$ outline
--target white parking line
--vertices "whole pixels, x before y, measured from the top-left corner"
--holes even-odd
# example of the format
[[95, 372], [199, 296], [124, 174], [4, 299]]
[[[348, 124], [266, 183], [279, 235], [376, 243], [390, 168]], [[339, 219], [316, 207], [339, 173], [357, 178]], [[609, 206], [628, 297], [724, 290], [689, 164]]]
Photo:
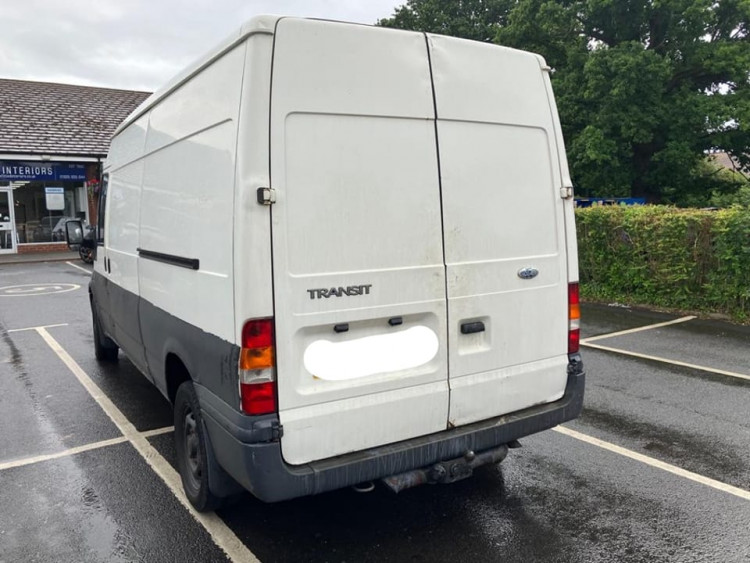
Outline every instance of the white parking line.
[[23, 466], [30, 465], [47, 461], [72, 456], [84, 452], [99, 449], [129, 441], [126, 437], [122, 436], [117, 438], [91, 443], [61, 451], [56, 453], [31, 457], [0, 463], [0, 471]]
[[66, 264], [83, 271], [87, 273], [87, 274], [91, 274], [91, 270], [85, 268], [75, 264], [69, 261], [67, 261]]
[[178, 500], [188, 511], [207, 531], [217, 546], [224, 551], [231, 561], [240, 562], [258, 562], [257, 558], [241, 541], [227, 525], [214, 513], [198, 513], [187, 499], [182, 489], [180, 476], [162, 456], [132, 424], [75, 361], [44, 328], [38, 328], [37, 331], [99, 405], [141, 456], [169, 488]]
[[22, 328], [12, 329], [7, 330], [6, 332], [11, 333], [27, 331], [36, 331], [39, 329], [53, 328], [57, 327], [68, 326], [67, 322], [61, 324], [45, 325], [39, 326]]
[[141, 435], [147, 438], [155, 436], [174, 432], [174, 426], [171, 426], [142, 432]]
[[750, 375], [733, 372], [674, 360], [628, 351], [626, 350], [582, 342], [583, 346], [603, 351], [616, 353], [642, 359], [650, 360], [668, 364], [702, 371], [746, 380], [750, 380]]
[[581, 340], [581, 344], [586, 344], [597, 340], [626, 335], [676, 324], [686, 322], [698, 318], [694, 316], [688, 316], [664, 322], [648, 325], [601, 335], [591, 337]]
[[[75, 455], [84, 452], [103, 448], [129, 441], [127, 437], [122, 436], [120, 437], [86, 444], [51, 454], [46, 454], [5, 462], [0, 462], [0, 471], [7, 469], [24, 466]], [[139, 434], [145, 438], [148, 438], [174, 432], [174, 426], [169, 426], [142, 432]]]
[[618, 454], [651, 466], [704, 485], [730, 494], [746, 500], [750, 500], [750, 491], [735, 487], [710, 478], [691, 472], [675, 466], [616, 445], [570, 429], [562, 426], [559, 426], [552, 429], [558, 432], [573, 438]]

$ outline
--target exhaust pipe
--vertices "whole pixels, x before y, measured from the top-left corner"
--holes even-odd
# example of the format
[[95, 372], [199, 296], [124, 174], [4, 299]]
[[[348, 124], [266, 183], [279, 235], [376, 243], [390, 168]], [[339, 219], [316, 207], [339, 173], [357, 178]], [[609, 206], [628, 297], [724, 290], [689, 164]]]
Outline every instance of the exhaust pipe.
[[368, 493], [373, 491], [376, 485], [371, 481], [369, 481], [354, 485], [351, 487], [355, 492], [360, 493]]

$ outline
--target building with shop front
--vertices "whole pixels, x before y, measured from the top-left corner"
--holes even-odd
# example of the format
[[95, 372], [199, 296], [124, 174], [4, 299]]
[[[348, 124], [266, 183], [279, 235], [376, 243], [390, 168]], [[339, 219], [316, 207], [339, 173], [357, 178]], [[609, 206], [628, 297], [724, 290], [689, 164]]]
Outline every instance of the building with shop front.
[[119, 124], [150, 94], [142, 92], [6, 79], [0, 79], [0, 253], [44, 252], [65, 249], [64, 223], [67, 219], [80, 218], [87, 224], [95, 224], [101, 166], [108, 150], [111, 136]]

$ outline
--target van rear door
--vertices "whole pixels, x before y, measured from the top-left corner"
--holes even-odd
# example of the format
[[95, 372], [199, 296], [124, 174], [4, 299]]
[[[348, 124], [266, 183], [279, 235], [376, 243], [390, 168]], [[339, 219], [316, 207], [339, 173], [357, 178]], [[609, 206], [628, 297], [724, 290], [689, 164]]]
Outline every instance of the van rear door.
[[560, 164], [556, 142], [552, 94], [539, 57], [519, 51], [445, 37], [428, 35], [434, 82], [442, 185], [449, 317], [450, 426], [482, 420], [561, 398], [566, 384], [567, 346], [567, 274]]
[[271, 102], [271, 183], [277, 201], [271, 206], [279, 419], [283, 426], [282, 451], [286, 463], [300, 464], [445, 430], [448, 416], [446, 286], [441, 227], [441, 211], [431, 78], [424, 36], [400, 31], [309, 20], [281, 19], [275, 33]]

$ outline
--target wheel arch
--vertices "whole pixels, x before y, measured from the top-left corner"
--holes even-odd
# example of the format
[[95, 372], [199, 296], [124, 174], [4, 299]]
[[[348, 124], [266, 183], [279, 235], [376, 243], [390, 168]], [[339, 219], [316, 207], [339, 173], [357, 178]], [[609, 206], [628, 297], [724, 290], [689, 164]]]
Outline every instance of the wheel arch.
[[165, 374], [167, 397], [174, 406], [177, 391], [181, 384], [187, 381], [193, 381], [189, 370], [179, 355], [173, 352], [168, 352], [165, 359]]

